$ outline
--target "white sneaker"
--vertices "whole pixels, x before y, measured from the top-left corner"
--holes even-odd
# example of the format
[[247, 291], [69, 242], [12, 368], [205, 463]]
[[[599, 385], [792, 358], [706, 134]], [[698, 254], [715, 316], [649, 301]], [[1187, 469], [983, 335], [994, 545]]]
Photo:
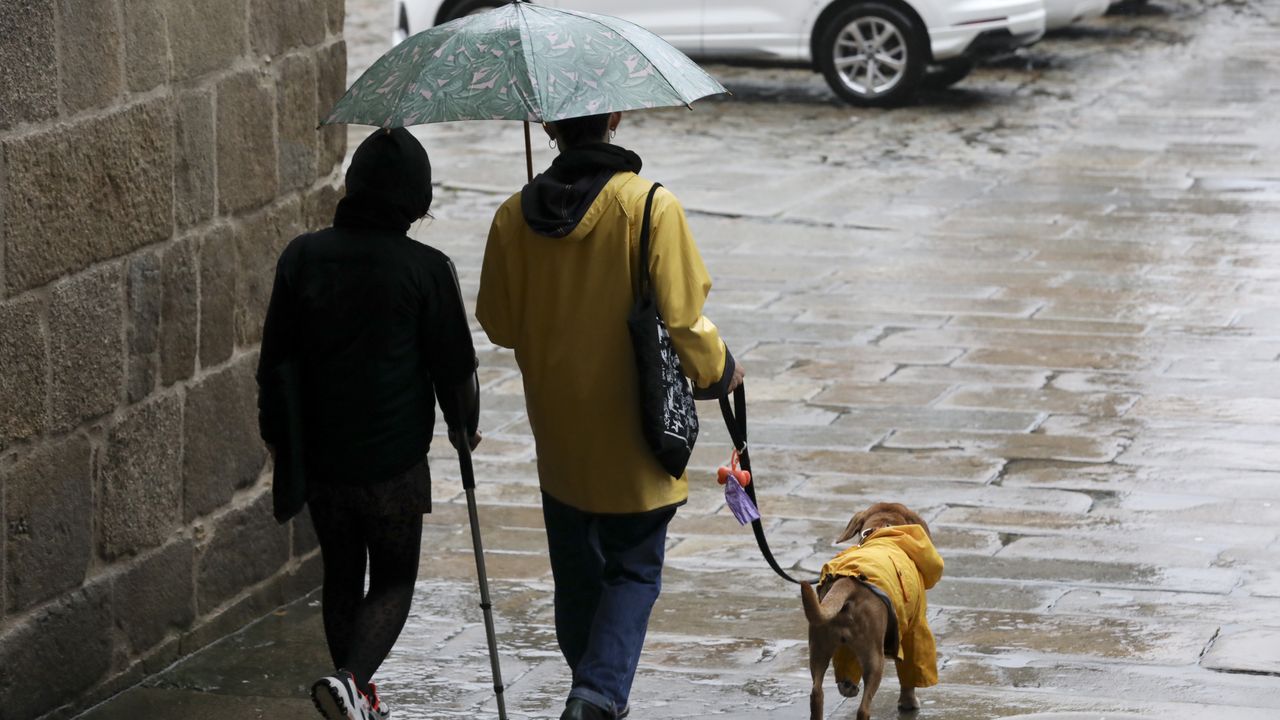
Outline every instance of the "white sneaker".
[[369, 683], [370, 691], [369, 701], [371, 705], [371, 716], [376, 720], [389, 720], [391, 715], [391, 711], [385, 702], [379, 696], [376, 685], [371, 682]]
[[338, 674], [322, 678], [314, 683], [311, 688], [312, 699], [318, 711], [328, 720], [376, 720], [367, 697], [357, 688], [354, 677], [349, 672], [341, 671]]

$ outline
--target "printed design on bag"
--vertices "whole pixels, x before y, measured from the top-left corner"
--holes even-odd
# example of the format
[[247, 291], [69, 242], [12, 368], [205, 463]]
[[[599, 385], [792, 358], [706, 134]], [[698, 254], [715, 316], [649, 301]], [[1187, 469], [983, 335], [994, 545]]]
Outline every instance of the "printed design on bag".
[[681, 364], [664, 321], [659, 320], [657, 324], [659, 354], [661, 361], [661, 370], [665, 392], [663, 411], [663, 425], [665, 434], [681, 441], [688, 448], [691, 438], [696, 438], [699, 426], [693, 398], [688, 388], [688, 382], [683, 373]]

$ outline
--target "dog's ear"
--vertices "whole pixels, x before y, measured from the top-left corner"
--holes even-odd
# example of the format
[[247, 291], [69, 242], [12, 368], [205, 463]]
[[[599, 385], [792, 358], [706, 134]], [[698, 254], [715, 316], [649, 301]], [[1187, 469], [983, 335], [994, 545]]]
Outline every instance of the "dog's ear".
[[923, 528], [926, 534], [930, 539], [932, 538], [930, 530], [927, 524], [919, 514], [904, 506], [899, 505], [903, 516], [908, 524], [918, 524]]
[[855, 514], [841, 535], [834, 542], [838, 544], [846, 542], [857, 536], [861, 531], [867, 515], [868, 511], [864, 510]]

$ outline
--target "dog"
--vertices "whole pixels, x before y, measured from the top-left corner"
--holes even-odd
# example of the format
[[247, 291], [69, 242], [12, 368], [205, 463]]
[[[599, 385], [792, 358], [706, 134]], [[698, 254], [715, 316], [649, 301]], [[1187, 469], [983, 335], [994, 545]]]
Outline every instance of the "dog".
[[878, 503], [856, 514], [835, 543], [856, 539], [860, 544], [843, 552], [824, 565], [817, 592], [809, 583], [801, 583], [802, 602], [809, 625], [810, 668], [813, 682], [810, 698], [810, 720], [823, 718], [823, 682], [829, 664], [834, 661], [837, 686], [843, 697], [856, 697], [860, 678], [864, 689], [856, 720], [868, 720], [873, 699], [881, 681], [886, 657], [894, 657], [900, 682], [899, 710], [910, 712], [920, 708], [914, 689], [937, 684], [936, 647], [926, 620], [925, 590], [934, 586], [942, 576], [943, 560], [934, 547], [927, 524], [919, 515], [899, 503]]

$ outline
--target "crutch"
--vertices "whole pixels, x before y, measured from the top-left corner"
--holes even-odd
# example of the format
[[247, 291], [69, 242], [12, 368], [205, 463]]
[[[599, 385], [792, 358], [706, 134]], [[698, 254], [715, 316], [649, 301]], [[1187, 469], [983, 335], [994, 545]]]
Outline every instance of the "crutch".
[[462, 481], [466, 496], [481, 600], [480, 605], [483, 613], [493, 676], [493, 687], [495, 692], [500, 720], [507, 720], [504, 695], [504, 691], [493, 618], [475, 496], [475, 482], [468, 434], [465, 431], [458, 433], [457, 447]]

